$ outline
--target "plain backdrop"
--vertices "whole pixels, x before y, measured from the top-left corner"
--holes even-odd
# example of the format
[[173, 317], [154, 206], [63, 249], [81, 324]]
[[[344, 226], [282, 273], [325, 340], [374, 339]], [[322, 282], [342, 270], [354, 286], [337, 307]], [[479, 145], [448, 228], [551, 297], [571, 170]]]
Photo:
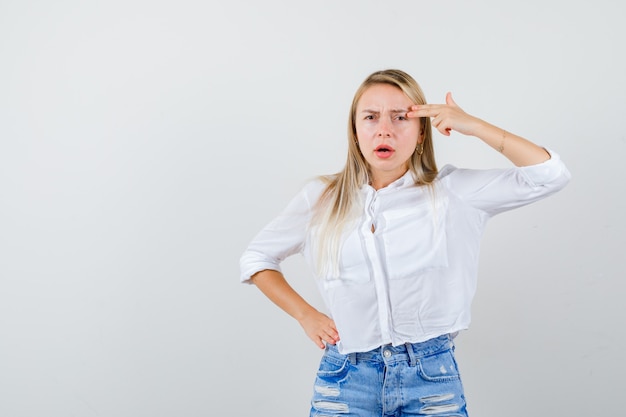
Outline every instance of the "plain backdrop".
[[[548, 1], [240, 1], [148, 0], [71, 1], [0, 0], [0, 417], [307, 416], [320, 351], [295, 322], [253, 288], [239, 283], [239, 257], [250, 240], [312, 176], [340, 171], [345, 159], [347, 114], [354, 90], [371, 71], [399, 67], [416, 77], [431, 103], [441, 103], [449, 90], [464, 110], [558, 152], [573, 174], [570, 185], [556, 196], [492, 219], [484, 238], [472, 327], [457, 338], [457, 352], [471, 416], [493, 417], [620, 415], [626, 370], [624, 320], [626, 226], [625, 201], [626, 28], [623, 2], [606, 0], [590, 2]], [[508, 161], [473, 137], [435, 135], [438, 164], [477, 168], [508, 167]], [[302, 258], [295, 256], [283, 263], [288, 279], [312, 304], [325, 310]]]

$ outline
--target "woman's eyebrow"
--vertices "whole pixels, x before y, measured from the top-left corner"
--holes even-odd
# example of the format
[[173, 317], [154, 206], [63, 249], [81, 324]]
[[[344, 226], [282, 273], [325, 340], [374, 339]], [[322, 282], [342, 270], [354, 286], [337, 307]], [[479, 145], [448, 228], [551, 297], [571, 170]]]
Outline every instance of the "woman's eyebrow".
[[[391, 108], [390, 113], [405, 113], [409, 112], [409, 109], [392, 109]], [[363, 113], [379, 114], [380, 112], [380, 111], [369, 109], [364, 109], [360, 112]]]

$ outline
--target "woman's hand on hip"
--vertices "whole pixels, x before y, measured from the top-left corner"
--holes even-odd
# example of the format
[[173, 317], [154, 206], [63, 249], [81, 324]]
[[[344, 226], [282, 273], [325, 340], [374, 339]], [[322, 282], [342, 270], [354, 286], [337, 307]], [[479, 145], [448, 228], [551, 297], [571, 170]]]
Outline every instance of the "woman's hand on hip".
[[325, 349], [325, 342], [334, 345], [340, 340], [339, 335], [334, 322], [330, 317], [316, 310], [312, 310], [300, 319], [299, 322], [307, 335], [316, 345], [322, 349]]

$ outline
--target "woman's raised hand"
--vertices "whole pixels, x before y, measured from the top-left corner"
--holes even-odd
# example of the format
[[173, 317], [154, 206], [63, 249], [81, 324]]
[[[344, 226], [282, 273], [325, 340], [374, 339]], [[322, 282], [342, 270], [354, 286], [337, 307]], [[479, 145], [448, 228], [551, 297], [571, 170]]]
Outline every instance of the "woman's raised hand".
[[475, 130], [481, 122], [481, 120], [463, 111], [452, 98], [452, 95], [449, 91], [446, 95], [446, 104], [436, 104], [414, 105], [410, 107], [406, 117], [430, 117], [432, 126], [445, 136], [449, 136], [453, 130], [465, 135], [475, 135]]

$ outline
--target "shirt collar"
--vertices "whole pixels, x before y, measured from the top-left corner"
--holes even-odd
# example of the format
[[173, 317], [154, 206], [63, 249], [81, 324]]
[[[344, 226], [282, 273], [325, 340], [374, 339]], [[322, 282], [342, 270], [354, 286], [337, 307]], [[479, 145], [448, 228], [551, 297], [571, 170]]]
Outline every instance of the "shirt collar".
[[405, 174], [395, 181], [388, 186], [387, 188], [399, 188], [414, 185], [415, 182], [413, 178], [412, 174], [410, 170], [407, 170]]
[[[377, 191], [380, 191], [390, 189], [402, 188], [416, 184], [410, 170], [407, 170], [402, 176], [387, 186]], [[373, 189], [371, 185], [365, 184], [364, 187], [366, 189]]]

